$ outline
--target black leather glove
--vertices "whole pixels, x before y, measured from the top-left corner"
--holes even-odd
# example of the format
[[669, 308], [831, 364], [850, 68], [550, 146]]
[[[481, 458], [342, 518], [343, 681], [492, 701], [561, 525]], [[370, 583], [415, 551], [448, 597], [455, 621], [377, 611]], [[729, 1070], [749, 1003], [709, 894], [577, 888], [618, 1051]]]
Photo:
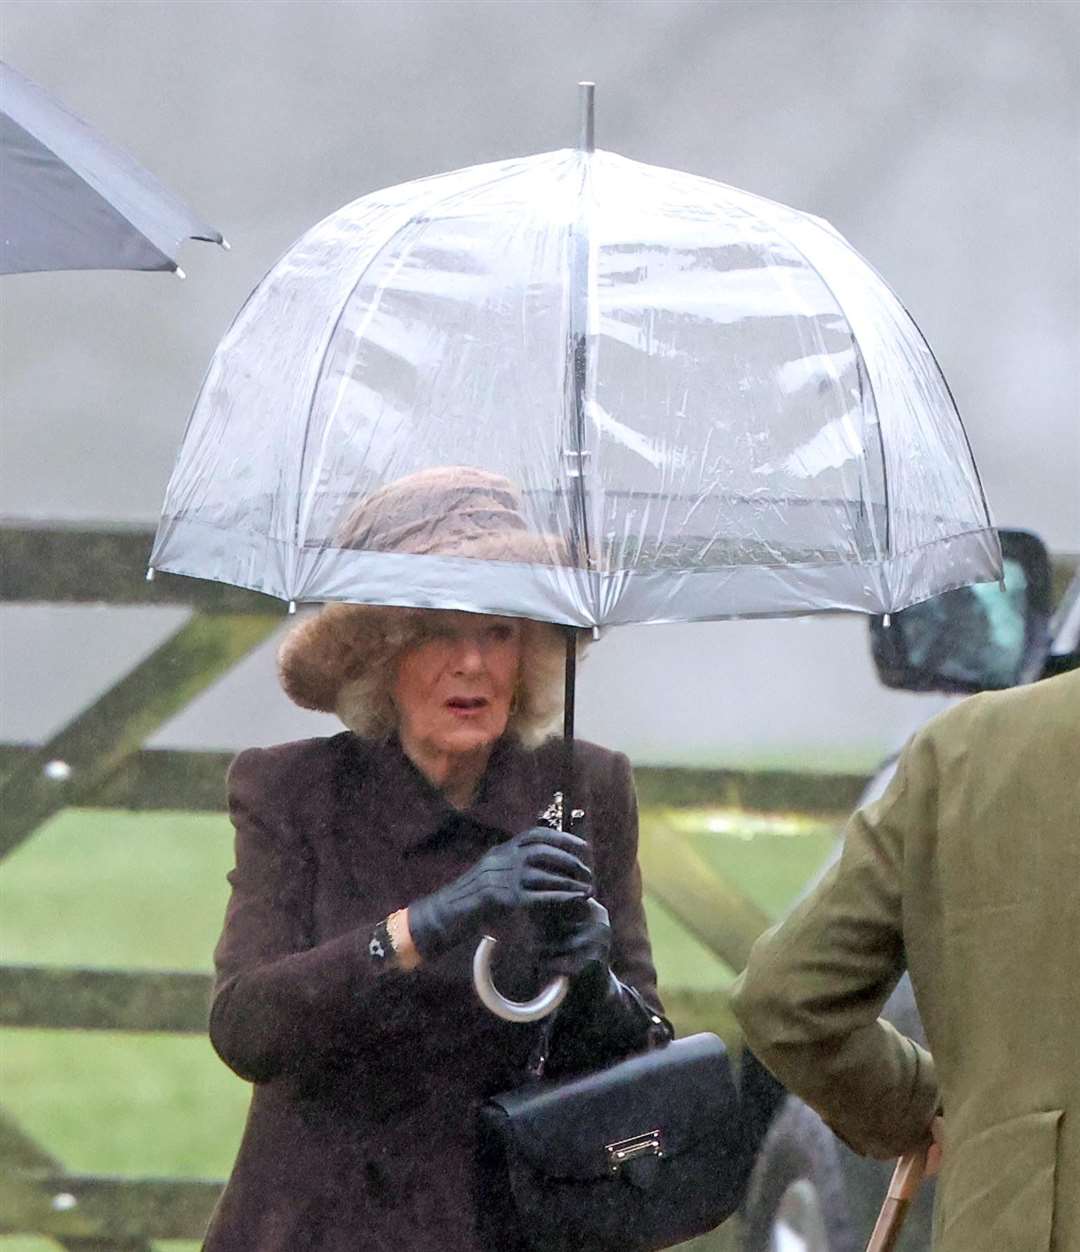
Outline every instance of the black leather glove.
[[538, 965], [545, 978], [564, 973], [572, 979], [570, 992], [554, 1022], [548, 1068], [551, 1074], [564, 1074], [590, 1069], [638, 1050], [663, 1043], [674, 1036], [668, 1020], [653, 1012], [633, 988], [621, 983], [610, 967], [612, 932], [607, 909], [593, 898], [565, 903], [543, 917], [538, 952]]
[[609, 968], [612, 938], [608, 910], [594, 898], [569, 901], [550, 911], [540, 920], [540, 935], [537, 954], [540, 971], [545, 978], [563, 975], [573, 979], [582, 975], [592, 967], [605, 970]]
[[476, 864], [457, 879], [429, 895], [408, 905], [408, 922], [412, 940], [423, 960], [438, 956], [520, 909], [543, 910], [586, 898], [591, 889], [592, 872], [579, 855], [587, 850], [586, 841], [574, 835], [536, 826], [490, 849]]

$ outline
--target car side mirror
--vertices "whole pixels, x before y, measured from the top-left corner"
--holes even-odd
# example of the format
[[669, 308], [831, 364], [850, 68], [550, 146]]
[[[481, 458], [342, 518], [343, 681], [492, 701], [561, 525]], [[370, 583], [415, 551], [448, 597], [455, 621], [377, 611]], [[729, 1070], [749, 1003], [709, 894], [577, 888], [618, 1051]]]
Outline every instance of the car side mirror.
[[888, 687], [920, 692], [968, 693], [1012, 687], [1039, 677], [1049, 646], [1049, 624], [1051, 608], [1051, 564], [1043, 542], [1029, 531], [1001, 530], [1004, 583], [980, 584], [958, 588], [891, 615], [888, 626], [884, 617], [872, 617], [870, 625], [872, 654], [881, 682]]

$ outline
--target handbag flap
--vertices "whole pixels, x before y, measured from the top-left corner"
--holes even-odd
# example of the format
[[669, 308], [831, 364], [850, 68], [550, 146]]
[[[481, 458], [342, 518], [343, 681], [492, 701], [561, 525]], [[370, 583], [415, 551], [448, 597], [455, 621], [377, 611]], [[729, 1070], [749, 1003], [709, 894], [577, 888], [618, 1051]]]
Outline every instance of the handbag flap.
[[586, 1179], [609, 1175], [620, 1145], [641, 1139], [651, 1142], [655, 1137], [662, 1157], [675, 1157], [709, 1135], [729, 1137], [738, 1114], [736, 1093], [725, 1046], [716, 1035], [703, 1033], [673, 1041], [661, 1048], [632, 1056], [597, 1071], [563, 1082], [541, 1082], [493, 1097], [484, 1108], [484, 1116], [534, 1169], [551, 1178]]

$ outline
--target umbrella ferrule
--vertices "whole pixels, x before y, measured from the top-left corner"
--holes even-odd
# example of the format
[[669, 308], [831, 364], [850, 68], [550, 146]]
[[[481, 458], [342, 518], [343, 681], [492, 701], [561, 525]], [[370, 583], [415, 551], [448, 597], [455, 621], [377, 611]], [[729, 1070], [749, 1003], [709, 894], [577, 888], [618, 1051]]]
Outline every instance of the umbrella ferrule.
[[595, 83], [585, 81], [578, 83], [580, 96], [580, 123], [579, 150], [591, 154], [594, 150], [594, 105]]

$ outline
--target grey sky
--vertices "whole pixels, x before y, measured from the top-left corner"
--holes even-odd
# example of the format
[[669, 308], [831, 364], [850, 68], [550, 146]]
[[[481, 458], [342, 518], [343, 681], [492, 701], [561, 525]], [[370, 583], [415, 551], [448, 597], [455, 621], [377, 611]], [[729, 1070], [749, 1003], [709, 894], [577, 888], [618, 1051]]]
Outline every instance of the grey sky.
[[[598, 144], [636, 158], [714, 177], [828, 217], [891, 282], [929, 337], [957, 397], [997, 521], [1035, 528], [1056, 548], [1080, 550], [1080, 238], [1080, 6], [1070, 3], [825, 1], [761, 3], [557, 0], [249, 3], [212, 0], [124, 3], [18, 0], [0, 5], [0, 54], [134, 154], [230, 238], [232, 254], [192, 243], [181, 258], [190, 278], [118, 273], [15, 276], [2, 281], [4, 411], [0, 511], [15, 516], [153, 519], [203, 370], [236, 308], [278, 254], [319, 217], [373, 188], [449, 168], [572, 143], [578, 78], [598, 81]], [[671, 696], [650, 710], [610, 677], [641, 653], [634, 631], [603, 645], [592, 662], [604, 716], [586, 714], [597, 737], [624, 738], [644, 759], [712, 752], [729, 754], [886, 740], [910, 721], [904, 697], [878, 697], [864, 659], [849, 670], [859, 623], [661, 629], [647, 649]], [[10, 686], [11, 735], [62, 716], [59, 706], [34, 713]], [[834, 691], [837, 733], [802, 717], [808, 692]], [[29, 611], [8, 610], [0, 620], [18, 656]], [[694, 672], [710, 674], [710, 699], [690, 702]], [[226, 736], [243, 740], [243, 709]], [[270, 680], [268, 664], [247, 690]]]

